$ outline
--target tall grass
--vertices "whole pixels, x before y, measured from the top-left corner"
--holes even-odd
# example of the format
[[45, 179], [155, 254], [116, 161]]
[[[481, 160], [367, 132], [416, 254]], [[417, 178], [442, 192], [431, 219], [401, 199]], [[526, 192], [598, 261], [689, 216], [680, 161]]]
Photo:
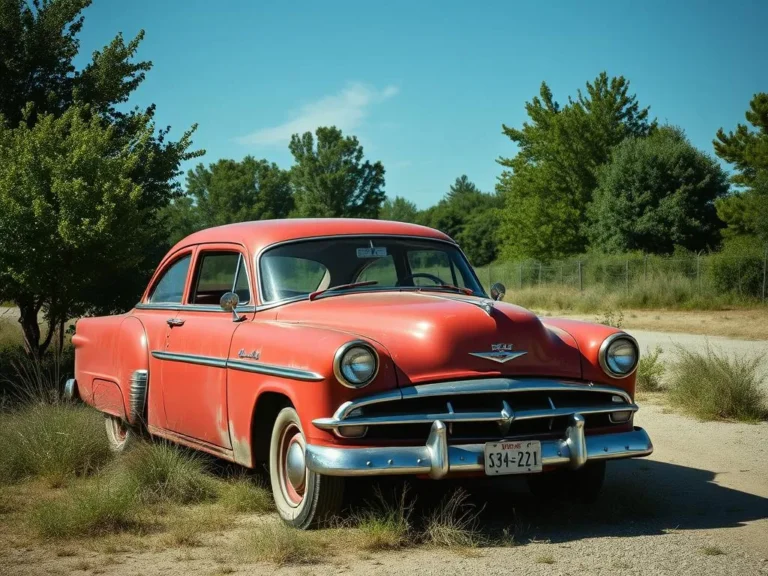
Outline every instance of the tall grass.
[[3, 415], [0, 419], [0, 483], [7, 484], [33, 477], [42, 477], [54, 486], [60, 486], [72, 478], [95, 473], [111, 460], [112, 456], [104, 432], [103, 416], [89, 408], [63, 404], [31, 404], [23, 408]]
[[681, 347], [677, 347], [677, 357], [669, 366], [669, 397], [671, 402], [696, 417], [708, 420], [735, 420], [753, 422], [768, 418], [768, 397], [766, 393], [766, 378], [761, 367], [764, 356], [728, 355], [708, 346], [705, 352], [690, 351]]
[[645, 392], [656, 392], [662, 389], [663, 377], [666, 369], [660, 357], [663, 351], [661, 347], [657, 345], [653, 350], [648, 349], [646, 353], [642, 354], [638, 364], [636, 382], [637, 390]]

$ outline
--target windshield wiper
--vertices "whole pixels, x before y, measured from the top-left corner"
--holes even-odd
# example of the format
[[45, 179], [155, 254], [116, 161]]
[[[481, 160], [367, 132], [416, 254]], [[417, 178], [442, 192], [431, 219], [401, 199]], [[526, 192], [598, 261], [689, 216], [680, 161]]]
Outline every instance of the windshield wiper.
[[327, 292], [347, 290], [359, 287], [375, 285], [379, 282], [371, 280], [372, 281], [366, 281], [339, 285], [320, 290], [315, 291], [309, 294], [309, 300], [313, 301], [319, 297], [322, 294]]

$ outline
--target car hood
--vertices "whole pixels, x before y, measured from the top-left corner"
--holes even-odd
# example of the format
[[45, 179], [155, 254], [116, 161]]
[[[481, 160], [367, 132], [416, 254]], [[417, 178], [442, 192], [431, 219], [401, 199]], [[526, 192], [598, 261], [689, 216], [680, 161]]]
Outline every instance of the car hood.
[[[310, 301], [303, 301], [280, 307], [277, 316], [277, 321], [328, 327], [376, 341], [388, 351], [395, 366], [399, 385], [404, 386], [432, 381], [505, 375], [581, 378], [581, 364], [579, 350], [573, 338], [563, 330], [545, 326], [536, 315], [518, 306], [474, 297], [434, 292], [371, 292], [329, 296]], [[501, 354], [487, 356], [500, 348], [504, 354], [523, 353], [500, 363]], [[489, 313], [482, 306], [492, 305]]]

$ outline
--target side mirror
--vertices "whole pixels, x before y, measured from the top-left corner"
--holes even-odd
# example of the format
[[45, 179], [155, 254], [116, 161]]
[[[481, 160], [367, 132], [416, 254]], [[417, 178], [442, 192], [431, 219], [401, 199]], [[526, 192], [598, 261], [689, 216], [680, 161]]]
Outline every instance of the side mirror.
[[236, 308], [239, 303], [239, 299], [238, 295], [234, 292], [227, 292], [222, 295], [220, 301], [220, 305], [222, 309], [228, 312], [232, 312], [233, 316], [233, 321], [238, 322], [244, 319], [244, 317], [239, 316], [236, 311]]
[[505, 286], [501, 283], [497, 283], [492, 284], [490, 291], [491, 298], [495, 301], [499, 301], [503, 300], [504, 296], [505, 296], [506, 290]]

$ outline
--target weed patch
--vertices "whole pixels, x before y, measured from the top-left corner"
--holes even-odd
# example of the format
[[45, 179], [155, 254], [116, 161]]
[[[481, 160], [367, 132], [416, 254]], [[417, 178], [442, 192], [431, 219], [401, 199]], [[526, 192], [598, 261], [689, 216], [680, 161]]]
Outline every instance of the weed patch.
[[638, 365], [636, 383], [638, 391], [647, 392], [656, 392], [660, 390], [662, 386], [662, 381], [665, 370], [665, 366], [660, 359], [660, 356], [663, 351], [660, 346], [656, 346], [653, 350], [648, 349], [645, 355], [641, 355]]
[[310, 532], [296, 530], [287, 526], [281, 522], [269, 522], [253, 528], [241, 542], [239, 547], [244, 557], [252, 561], [273, 563], [278, 566], [315, 564], [324, 560], [328, 556], [329, 551], [321, 532]]
[[768, 405], [764, 389], [765, 377], [761, 372], [762, 356], [729, 356], [708, 346], [705, 352], [697, 352], [678, 347], [676, 360], [669, 365], [669, 397], [671, 402], [685, 411], [699, 418], [707, 420], [735, 420], [753, 422], [768, 418]]

